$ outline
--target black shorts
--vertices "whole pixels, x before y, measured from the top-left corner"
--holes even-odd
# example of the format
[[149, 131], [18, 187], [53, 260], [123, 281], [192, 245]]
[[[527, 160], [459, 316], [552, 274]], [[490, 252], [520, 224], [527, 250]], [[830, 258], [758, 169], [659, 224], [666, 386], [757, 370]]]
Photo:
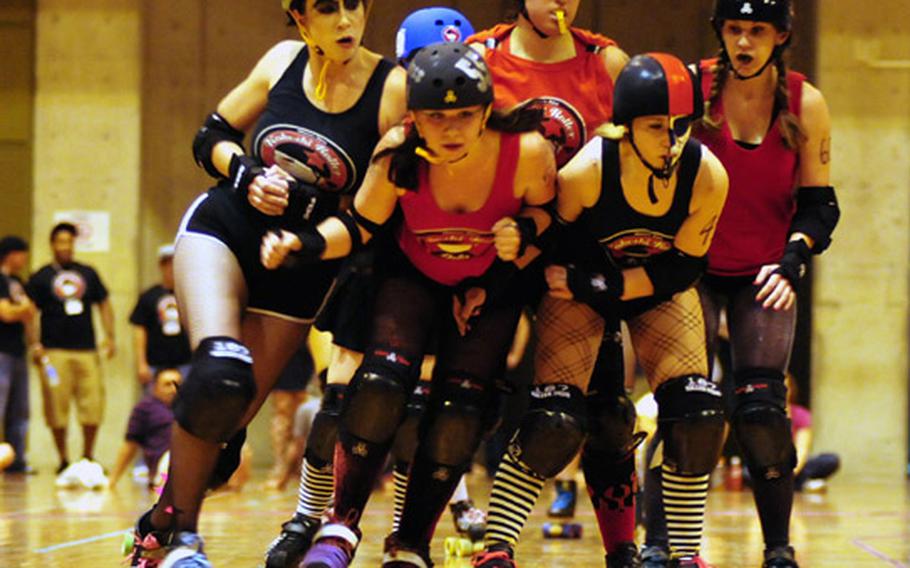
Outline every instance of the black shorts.
[[[342, 262], [338, 260], [267, 270], [260, 262], [260, 242], [266, 231], [279, 227], [278, 219], [260, 214], [247, 204], [240, 201], [227, 187], [217, 186], [195, 200], [185, 214], [178, 230], [178, 239], [185, 237], [200, 237], [212, 239], [227, 246], [237, 259], [245, 279], [248, 291], [247, 311], [274, 316], [302, 323], [310, 323], [314, 321], [325, 304], [334, 285]], [[283, 226], [291, 231], [296, 228]]]
[[356, 253], [348, 258], [339, 275], [337, 283], [324, 309], [320, 314], [315, 324], [319, 330], [332, 333], [332, 343], [357, 352], [363, 352], [366, 346], [376, 289], [378, 283], [374, 271], [374, 249], [371, 247]]

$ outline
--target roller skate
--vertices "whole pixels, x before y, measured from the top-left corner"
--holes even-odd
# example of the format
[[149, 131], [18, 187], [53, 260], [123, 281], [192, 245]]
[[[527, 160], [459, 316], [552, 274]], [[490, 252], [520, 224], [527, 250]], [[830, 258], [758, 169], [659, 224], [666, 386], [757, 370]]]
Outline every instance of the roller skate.
[[421, 547], [410, 547], [403, 544], [398, 538], [397, 533], [393, 533], [386, 538], [384, 545], [384, 550], [382, 568], [433, 568], [433, 563], [430, 557], [428, 545]]
[[143, 515], [133, 530], [125, 534], [121, 547], [121, 552], [131, 567], [148, 568], [154, 568], [158, 567], [168, 552], [165, 547], [170, 541], [172, 534], [166, 531], [152, 531], [142, 535], [140, 527], [144, 524], [148, 525], [150, 516], [152, 511], [150, 510]]
[[548, 516], [555, 518], [569, 518], [574, 517], [577, 498], [577, 484], [575, 480], [557, 480], [555, 484], [556, 496], [548, 511]]
[[340, 523], [331, 523], [322, 526], [315, 536], [314, 541], [299, 566], [303, 568], [346, 568], [351, 564], [361, 537], [359, 530]]
[[166, 546], [167, 554], [159, 566], [159, 568], [213, 568], [204, 552], [204, 547], [202, 539], [197, 533], [183, 531], [176, 534], [170, 543]]
[[639, 554], [637, 546], [632, 542], [621, 544], [611, 553], [606, 556], [606, 568], [642, 568], [642, 560]]
[[712, 568], [704, 559], [697, 555], [695, 556], [688, 556], [671, 560], [668, 566], [671, 568]]
[[776, 547], [764, 550], [764, 561], [761, 568], [798, 568], [798, 564], [795, 560], [795, 553], [793, 547], [788, 546], [784, 547]]
[[659, 545], [652, 545], [644, 547], [641, 553], [642, 568], [666, 568], [669, 564], [669, 552], [667, 548]]
[[518, 568], [517, 564], [514, 560], [514, 553], [511, 546], [505, 543], [498, 543], [491, 546], [485, 550], [480, 552], [473, 557], [471, 565], [475, 568]]
[[320, 525], [319, 521], [297, 513], [288, 521], [282, 524], [282, 532], [269, 546], [266, 552], [265, 561], [266, 568], [296, 568], [310, 547], [314, 537]]
[[559, 523], [545, 522], [542, 527], [542, 534], [545, 539], [562, 539], [573, 540], [582, 538], [583, 534], [583, 526], [579, 523], [568, 522], [566, 523]]
[[473, 553], [483, 550], [483, 539], [486, 528], [486, 516], [484, 512], [476, 508], [471, 500], [463, 500], [449, 505], [452, 514], [455, 527], [458, 536], [446, 538], [444, 542], [446, 558], [470, 557]]

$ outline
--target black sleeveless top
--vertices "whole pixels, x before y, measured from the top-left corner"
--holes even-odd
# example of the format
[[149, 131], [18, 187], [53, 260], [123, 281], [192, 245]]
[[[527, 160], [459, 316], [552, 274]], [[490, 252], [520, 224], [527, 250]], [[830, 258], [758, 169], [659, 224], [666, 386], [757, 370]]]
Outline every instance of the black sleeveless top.
[[[374, 150], [380, 138], [378, 126], [381, 99], [385, 80], [396, 64], [384, 59], [379, 62], [358, 101], [349, 109], [340, 113], [328, 113], [315, 107], [304, 94], [303, 77], [309, 57], [308, 49], [304, 47], [270, 91], [266, 107], [252, 134], [252, 153], [266, 167], [276, 164], [300, 181], [318, 189], [321, 197], [329, 201], [337, 201], [339, 195], [352, 195], [360, 187]], [[294, 195], [282, 221], [294, 225], [295, 208]]]
[[[641, 213], [632, 208], [624, 197], [620, 179], [619, 156], [619, 142], [604, 138], [602, 154], [602, 181], [599, 199], [593, 207], [585, 209], [577, 223], [586, 234], [596, 240], [602, 252], [616, 266], [623, 269], [641, 266], [647, 263], [650, 257], [671, 250], [678, 230], [689, 214], [693, 185], [700, 166], [702, 152], [700, 143], [694, 139], [689, 140], [683, 150], [678, 168], [677, 183], [672, 203], [668, 211], [663, 216], [652, 216]], [[661, 181], [654, 179], [655, 191], [661, 191]]]

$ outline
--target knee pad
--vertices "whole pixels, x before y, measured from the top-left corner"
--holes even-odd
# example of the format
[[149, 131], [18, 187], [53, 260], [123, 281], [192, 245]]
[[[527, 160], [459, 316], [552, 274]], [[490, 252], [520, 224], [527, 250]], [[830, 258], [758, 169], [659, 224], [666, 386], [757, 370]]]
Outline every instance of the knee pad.
[[194, 353], [191, 370], [185, 382], [180, 386], [173, 407], [175, 417], [179, 425], [192, 435], [209, 442], [224, 443], [233, 435], [256, 393], [256, 388], [252, 367], [252, 358], [248, 349], [241, 343], [229, 337], [209, 337], [202, 341]]
[[338, 424], [345, 393], [348, 385], [334, 384], [329, 384], [325, 387], [320, 409], [315, 416], [307, 442], [305, 455], [309, 463], [333, 463], [335, 445], [338, 438]]
[[236, 432], [220, 451], [217, 459], [216, 464], [208, 485], [208, 489], [216, 489], [227, 483], [235, 472], [239, 467], [241, 461], [242, 449], [247, 437], [247, 429], [243, 428]]
[[616, 396], [597, 394], [586, 398], [588, 418], [588, 437], [585, 444], [585, 450], [619, 461], [628, 456], [645, 439], [646, 434], [642, 432], [635, 434], [636, 411], [633, 403], [624, 394]]
[[746, 463], [752, 475], [770, 480], [780, 478], [795, 467], [796, 455], [791, 436], [791, 424], [786, 412], [786, 401], [787, 391], [782, 372], [771, 369], [757, 368], [747, 368], [735, 372], [735, 406], [732, 423]]
[[718, 460], [723, 443], [724, 423], [721, 391], [715, 383], [699, 374], [671, 379], [659, 386], [655, 393], [655, 398], [658, 404], [658, 424], [664, 444], [664, 463], [672, 467], [680, 474], [701, 475], [710, 473]]
[[508, 450], [513, 457], [520, 460], [540, 476], [546, 478], [554, 477], [571, 462], [584, 441], [586, 429], [586, 412], [584, 395], [577, 387], [562, 384], [533, 386], [531, 391], [530, 406]]
[[419, 375], [420, 358], [398, 353], [392, 350], [378, 348], [365, 355], [362, 363], [348, 389], [341, 417], [342, 425], [347, 433], [367, 442], [383, 444], [391, 440], [403, 419], [406, 405], [414, 384]]
[[392, 454], [397, 461], [411, 463], [415, 455], [417, 446], [419, 425], [428, 403], [430, 392], [429, 381], [420, 381], [414, 390], [407, 404], [405, 419], [399, 427], [392, 448]]
[[489, 410], [489, 393], [487, 387], [477, 379], [461, 374], [452, 374], [444, 377], [436, 383], [438, 392], [433, 392], [428, 409], [428, 413], [421, 422], [420, 431], [420, 441], [421, 453], [433, 463], [453, 467], [465, 466], [469, 464], [480, 442], [481, 437], [485, 429], [485, 411]]

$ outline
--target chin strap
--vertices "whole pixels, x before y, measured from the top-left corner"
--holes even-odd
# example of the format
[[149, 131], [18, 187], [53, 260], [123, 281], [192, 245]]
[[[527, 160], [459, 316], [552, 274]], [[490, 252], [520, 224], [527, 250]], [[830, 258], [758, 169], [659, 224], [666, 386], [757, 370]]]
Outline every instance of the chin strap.
[[780, 46], [775, 48], [773, 53], [757, 72], [749, 75], [743, 75], [739, 73], [729, 56], [724, 46], [724, 57], [729, 64], [729, 66], [734, 76], [737, 80], [744, 81], [756, 78], [763, 74], [766, 69], [780, 57], [782, 56], [782, 50]]
[[648, 196], [651, 203], [656, 205], [659, 201], [654, 187], [654, 178], [661, 179], [665, 188], [669, 185], [669, 181], [679, 166], [680, 158], [673, 161], [670, 158], [666, 159], [662, 168], [655, 167], [648, 162], [641, 153], [636, 144], [632, 132], [631, 128], [629, 128], [629, 141], [634, 151], [641, 162], [651, 173], [648, 182]]
[[[414, 153], [421, 158], [434, 165], [448, 165], [457, 163], [467, 157], [475, 147], [479, 144], [493, 110], [492, 103], [486, 107], [478, 136], [475, 141], [471, 144], [463, 155], [453, 160], [445, 160], [439, 157], [428, 148], [420, 146], [414, 149]], [[416, 123], [414, 126], [416, 130]]]
[[[329, 69], [335, 62], [327, 58], [325, 58], [321, 69], [318, 76], [314, 94], [317, 100], [323, 101], [327, 98], [328, 80], [328, 75]], [[309, 33], [305, 30], [298, 27], [301, 37], [310, 49], [315, 53], [321, 56], [325, 56], [325, 51], [315, 43]], [[373, 2], [368, 3], [364, 0], [361, 0], [364, 5], [365, 12], [364, 17], [364, 28], [369, 21], [373, 6]], [[346, 61], [342, 64], [346, 65], [350, 61]]]

